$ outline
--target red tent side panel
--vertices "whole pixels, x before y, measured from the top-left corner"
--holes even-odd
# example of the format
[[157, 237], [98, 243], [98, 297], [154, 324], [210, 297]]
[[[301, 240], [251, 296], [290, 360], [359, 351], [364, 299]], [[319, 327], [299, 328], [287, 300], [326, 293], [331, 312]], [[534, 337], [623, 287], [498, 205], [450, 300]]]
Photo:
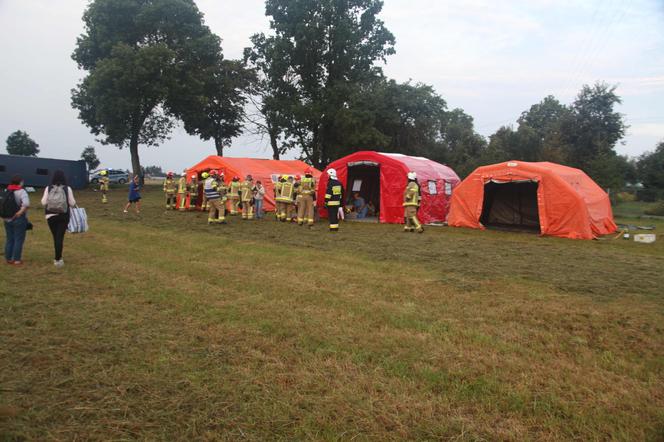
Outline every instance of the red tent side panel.
[[230, 183], [234, 175], [237, 176], [242, 180], [248, 175], [252, 175], [254, 181], [260, 180], [266, 190], [264, 205], [264, 210], [269, 211], [273, 211], [275, 207], [274, 194], [274, 185], [272, 181], [272, 175], [304, 175], [305, 169], [310, 168], [313, 172], [314, 179], [320, 178], [321, 172], [305, 163], [298, 160], [278, 160], [251, 158], [240, 158], [213, 156], [210, 156], [188, 169], [188, 175], [197, 174], [214, 169], [224, 171], [226, 183]]
[[538, 182], [537, 200], [541, 234], [576, 239], [591, 239], [598, 236], [615, 232], [616, 228], [608, 195], [591, 179], [581, 170], [547, 162], [531, 163], [519, 161], [511, 161], [478, 168], [465, 179], [456, 189], [453, 195], [448, 222], [452, 226], [484, 229], [480, 221], [484, 197], [484, 186], [489, 180], [504, 181], [530, 180]]
[[[348, 197], [346, 190], [349, 164], [357, 162], [369, 162], [376, 163], [380, 169], [380, 216], [379, 221], [383, 223], [403, 223], [403, 195], [407, 182], [407, 172], [416, 171], [422, 194], [422, 202], [418, 215], [422, 223], [440, 222], [446, 219], [450, 203], [449, 193], [459, 184], [460, 180], [454, 171], [448, 167], [425, 158], [369, 151], [359, 151], [330, 163], [326, 169], [333, 168], [337, 171], [337, 177], [344, 187], [345, 202]], [[328, 180], [327, 174], [323, 173], [319, 181], [317, 205], [322, 216], [327, 215], [324, 205], [324, 197]]]

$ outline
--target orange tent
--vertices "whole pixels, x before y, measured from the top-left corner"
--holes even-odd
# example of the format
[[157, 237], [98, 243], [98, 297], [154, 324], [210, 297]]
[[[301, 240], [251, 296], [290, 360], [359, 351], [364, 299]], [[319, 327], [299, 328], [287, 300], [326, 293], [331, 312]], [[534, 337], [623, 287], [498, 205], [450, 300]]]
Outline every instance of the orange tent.
[[253, 158], [237, 158], [216, 156], [209, 156], [187, 170], [188, 181], [192, 175], [211, 170], [223, 170], [227, 184], [232, 180], [233, 176], [239, 176], [243, 181], [246, 175], [252, 175], [254, 181], [260, 180], [266, 190], [263, 210], [268, 211], [274, 210], [275, 205], [274, 196], [274, 187], [273, 183], [276, 178], [281, 175], [304, 175], [304, 171], [309, 167], [313, 172], [314, 178], [318, 179], [321, 173], [320, 171], [299, 160], [277, 160]]
[[510, 161], [476, 168], [454, 191], [448, 220], [449, 226], [477, 228], [483, 229], [487, 226], [498, 226], [515, 227], [534, 230], [546, 235], [578, 239], [592, 239], [598, 236], [615, 232], [616, 228], [608, 195], [589, 177], [581, 170], [548, 162], [534, 162]]

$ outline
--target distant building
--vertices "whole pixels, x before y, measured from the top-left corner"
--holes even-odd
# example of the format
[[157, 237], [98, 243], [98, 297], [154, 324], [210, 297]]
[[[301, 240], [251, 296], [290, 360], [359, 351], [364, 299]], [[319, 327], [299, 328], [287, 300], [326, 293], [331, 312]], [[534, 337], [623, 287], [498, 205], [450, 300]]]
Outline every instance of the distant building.
[[64, 171], [68, 184], [75, 189], [80, 189], [86, 187], [88, 183], [88, 176], [86, 163], [82, 160], [77, 161], [32, 157], [13, 155], [6, 155], [0, 154], [0, 185], [5, 186], [10, 183], [12, 177], [16, 174], [20, 175], [24, 180], [26, 186], [39, 187], [45, 187], [49, 185], [54, 171], [59, 170]]

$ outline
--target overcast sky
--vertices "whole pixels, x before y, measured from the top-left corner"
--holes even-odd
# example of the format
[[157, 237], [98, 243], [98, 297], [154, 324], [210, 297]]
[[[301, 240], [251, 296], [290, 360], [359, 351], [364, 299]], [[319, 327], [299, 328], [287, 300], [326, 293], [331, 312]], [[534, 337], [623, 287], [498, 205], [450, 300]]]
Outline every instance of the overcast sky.
[[[601, 80], [618, 85], [617, 93], [624, 99], [620, 109], [631, 129], [617, 152], [635, 156], [654, 148], [658, 141], [664, 140], [664, 0], [456, 0], [386, 0], [381, 17], [396, 38], [396, 54], [390, 57], [384, 68], [386, 75], [399, 81], [411, 80], [432, 84], [451, 108], [460, 107], [475, 118], [476, 129], [486, 137], [502, 125], [514, 124], [520, 113], [551, 93], [564, 103], [571, 103], [583, 84]], [[101, 146], [78, 119], [70, 104], [70, 90], [83, 75], [70, 58], [77, 36], [83, 31], [81, 18], [88, 0], [0, 0], [0, 53], [3, 59], [0, 74], [0, 141], [19, 128], [26, 131], [39, 143], [42, 157], [78, 159], [85, 145], [95, 145], [104, 167], [130, 168], [129, 153], [110, 146]], [[222, 45], [226, 58], [239, 58], [253, 33], [269, 30], [263, 0], [196, 0], [206, 22], [223, 40]], [[178, 127], [168, 142], [157, 148], [141, 148], [142, 163], [177, 170], [215, 152], [213, 142], [191, 137]], [[226, 153], [230, 156], [270, 157], [266, 141], [250, 136], [241, 136]]]

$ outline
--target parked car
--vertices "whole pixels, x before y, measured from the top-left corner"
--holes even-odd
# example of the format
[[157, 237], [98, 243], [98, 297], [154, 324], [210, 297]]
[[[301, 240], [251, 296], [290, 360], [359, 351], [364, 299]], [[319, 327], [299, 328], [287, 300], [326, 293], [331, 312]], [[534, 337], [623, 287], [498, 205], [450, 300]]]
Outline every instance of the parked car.
[[[126, 171], [118, 170], [108, 169], [109, 182], [113, 184], [123, 184], [127, 183], [129, 179], [129, 175]], [[94, 184], [98, 183], [101, 176], [100, 174], [101, 170], [94, 172], [90, 175], [90, 182]]]

